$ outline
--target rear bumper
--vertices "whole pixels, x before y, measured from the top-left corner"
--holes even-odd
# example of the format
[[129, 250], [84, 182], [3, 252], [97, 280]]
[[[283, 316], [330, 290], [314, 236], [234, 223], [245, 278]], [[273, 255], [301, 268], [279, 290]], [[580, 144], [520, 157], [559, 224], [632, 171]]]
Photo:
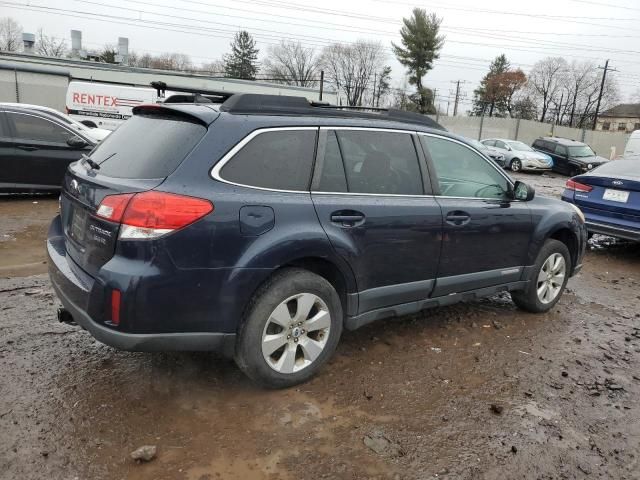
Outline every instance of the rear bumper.
[[599, 234], [640, 242], [640, 228], [636, 230], [610, 224], [590, 221], [587, 219], [586, 225], [589, 232]]
[[232, 333], [202, 332], [154, 333], [131, 333], [119, 331], [108, 327], [94, 320], [88, 312], [93, 290], [102, 288], [95, 280], [81, 270], [66, 254], [59, 218], [58, 216], [51, 225], [47, 241], [47, 247], [49, 275], [53, 288], [64, 307], [73, 317], [74, 321], [88, 331], [98, 341], [118, 349], [132, 351], [217, 351], [227, 356], [232, 356], [235, 346], [236, 335]]

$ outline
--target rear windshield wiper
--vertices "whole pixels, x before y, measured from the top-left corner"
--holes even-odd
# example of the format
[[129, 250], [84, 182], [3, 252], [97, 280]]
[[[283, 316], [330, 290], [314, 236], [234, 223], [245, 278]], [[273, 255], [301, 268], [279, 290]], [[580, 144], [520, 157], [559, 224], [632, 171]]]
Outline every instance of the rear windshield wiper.
[[84, 163], [88, 164], [92, 169], [98, 170], [100, 169], [100, 165], [94, 161], [88, 156], [86, 154], [82, 154], [82, 158], [83, 162]]

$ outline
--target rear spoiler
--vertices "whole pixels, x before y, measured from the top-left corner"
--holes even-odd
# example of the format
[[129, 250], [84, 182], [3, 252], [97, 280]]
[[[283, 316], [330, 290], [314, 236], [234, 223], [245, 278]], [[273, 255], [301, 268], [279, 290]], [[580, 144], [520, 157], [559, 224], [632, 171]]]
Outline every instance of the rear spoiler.
[[135, 107], [132, 110], [133, 115], [145, 114], [167, 115], [181, 118], [187, 120], [196, 121], [206, 126], [210, 125], [220, 114], [216, 109], [210, 107], [206, 104], [143, 104]]

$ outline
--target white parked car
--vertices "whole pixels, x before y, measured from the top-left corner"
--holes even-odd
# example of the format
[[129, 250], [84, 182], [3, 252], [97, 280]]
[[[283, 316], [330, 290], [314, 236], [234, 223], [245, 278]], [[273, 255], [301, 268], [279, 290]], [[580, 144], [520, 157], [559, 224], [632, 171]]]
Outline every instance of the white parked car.
[[627, 160], [640, 160], [640, 130], [634, 130], [628, 140], [624, 151], [623, 158]]
[[15, 107], [27, 108], [30, 109], [45, 112], [50, 115], [55, 117], [70, 128], [87, 136], [99, 142], [108, 136], [112, 131], [100, 128], [91, 128], [75, 120], [69, 116], [53, 108], [38, 105], [18, 103], [1, 102], [0, 106]]
[[499, 152], [505, 156], [505, 167], [515, 172], [523, 170], [530, 171], [550, 171], [553, 165], [553, 160], [549, 155], [539, 152], [522, 142], [513, 140], [492, 138], [493, 139], [485, 139], [481, 142], [486, 146]]

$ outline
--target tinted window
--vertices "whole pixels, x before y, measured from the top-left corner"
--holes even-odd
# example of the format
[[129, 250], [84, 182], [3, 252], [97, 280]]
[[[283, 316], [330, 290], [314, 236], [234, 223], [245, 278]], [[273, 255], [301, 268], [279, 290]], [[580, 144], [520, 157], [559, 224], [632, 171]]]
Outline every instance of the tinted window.
[[349, 192], [360, 193], [419, 195], [424, 193], [421, 174], [417, 156], [412, 138], [409, 134], [401, 133], [351, 130], [337, 130], [336, 133], [343, 158]]
[[434, 164], [440, 188], [441, 195], [457, 197], [494, 198], [505, 198], [508, 187], [508, 183], [505, 177], [498, 172], [491, 164], [478, 154], [469, 148], [456, 142], [436, 137], [420, 136], [421, 140], [428, 151]]
[[347, 184], [341, 156], [335, 132], [329, 130], [327, 137], [324, 155], [319, 166], [320, 174], [320, 178], [316, 190], [322, 192], [347, 192]]
[[164, 178], [171, 174], [204, 135], [206, 131], [205, 127], [198, 123], [172, 116], [164, 116], [134, 115], [98, 145], [90, 157], [101, 166], [100, 173], [111, 177], [124, 178]]
[[221, 170], [221, 177], [228, 181], [245, 185], [282, 190], [289, 190], [302, 191], [308, 190], [313, 161], [315, 147], [316, 129], [312, 130], [286, 130], [261, 133], [248, 142]]
[[567, 147], [562, 145], [556, 145], [555, 148], [555, 153], [562, 156], [566, 156], [567, 154]]
[[70, 137], [74, 136], [74, 134], [55, 123], [46, 119], [34, 115], [9, 112], [7, 112], [7, 117], [11, 123], [13, 123], [16, 138], [21, 139], [57, 143], [65, 143]]

